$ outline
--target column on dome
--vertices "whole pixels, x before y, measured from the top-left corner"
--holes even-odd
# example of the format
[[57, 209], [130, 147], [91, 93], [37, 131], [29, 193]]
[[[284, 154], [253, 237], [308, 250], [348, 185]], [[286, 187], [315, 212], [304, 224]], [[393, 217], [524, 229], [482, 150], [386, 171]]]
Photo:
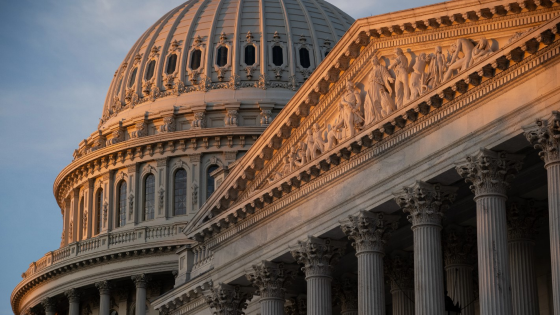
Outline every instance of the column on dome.
[[137, 163], [127, 166], [128, 181], [130, 182], [128, 184], [129, 188], [127, 204], [127, 217], [126, 224], [134, 225], [139, 222], [138, 220], [139, 216], [137, 215], [139, 207], [140, 201], [140, 184]]
[[167, 198], [168, 190], [166, 186], [167, 181], [168, 167], [168, 158], [157, 159], [157, 166], [158, 174], [156, 182], [156, 192], [157, 200], [156, 205], [157, 207], [155, 217], [158, 218], [163, 218], [168, 216], [167, 211]]
[[114, 175], [112, 176], [111, 172], [107, 172], [102, 175], [103, 195], [103, 202], [101, 215], [102, 223], [102, 233], [106, 232], [111, 230], [110, 226], [111, 222], [113, 195], [112, 197], [114, 191], [113, 187], [114, 183]]
[[107, 281], [101, 281], [94, 284], [99, 291], [100, 297], [99, 315], [109, 315], [110, 311], [110, 294], [111, 286], [109, 282]]
[[147, 285], [151, 278], [149, 275], [144, 274], [140, 274], [131, 277], [135, 284], [136, 290], [136, 298], [135, 311], [135, 315], [146, 315], [146, 309]]
[[260, 296], [259, 302], [261, 307], [261, 315], [284, 315], [285, 299], [285, 285], [291, 281], [295, 276], [299, 268], [295, 265], [287, 265], [280, 263], [278, 264], [266, 261], [263, 261], [258, 264], [252, 266], [252, 269], [247, 271], [246, 276], [248, 280], [252, 282], [253, 286], [258, 290], [255, 294]]
[[447, 284], [447, 295], [451, 298], [455, 305], [459, 305], [462, 308], [461, 315], [475, 315], [475, 307], [474, 303], [475, 297], [475, 283], [473, 277], [474, 267], [476, 260], [476, 233], [474, 227], [470, 227], [454, 225], [450, 225], [445, 228], [443, 232], [443, 238], [444, 260]]
[[70, 211], [69, 202], [66, 198], [62, 201], [63, 203], [62, 211], [63, 217], [63, 230], [61, 238], [61, 247], [66, 246], [70, 243], [69, 230], [70, 232]]
[[443, 315], [445, 310], [445, 301], [441, 236], [441, 221], [444, 213], [455, 198], [456, 187], [443, 186], [439, 184], [430, 184], [418, 180], [414, 185], [404, 188], [395, 194], [395, 200], [402, 209], [409, 214], [408, 219], [412, 224], [414, 248], [414, 272], [415, 294], [415, 315]]
[[332, 290], [331, 286], [332, 278], [332, 270], [333, 266], [344, 253], [346, 242], [328, 239], [324, 239], [308, 236], [305, 241], [298, 241], [297, 246], [290, 248], [292, 255], [299, 264], [303, 264], [307, 283], [307, 315], [332, 315]]
[[512, 294], [513, 312], [514, 315], [539, 315], [539, 310], [538, 291], [535, 264], [535, 236], [538, 232], [539, 225], [544, 211], [537, 204], [535, 200], [521, 200], [519, 199], [509, 203], [507, 210], [509, 259], [510, 265]]
[[82, 219], [83, 239], [88, 239], [92, 237], [93, 233], [93, 225], [94, 203], [94, 187], [95, 179], [88, 179], [86, 186], [85, 186], [83, 195], [84, 197], [84, 214], [82, 214]]
[[208, 291], [204, 293], [206, 304], [214, 310], [213, 315], [242, 315], [244, 314], [243, 310], [247, 307], [247, 302], [253, 297], [253, 290], [249, 288], [220, 283]]
[[523, 156], [515, 155], [504, 152], [498, 152], [482, 149], [474, 155], [466, 157], [466, 161], [456, 166], [458, 173], [468, 182], [472, 184], [470, 187], [473, 193], [477, 208], [477, 245], [479, 280], [479, 298], [481, 315], [490, 315], [513, 314], [511, 292], [509, 258], [507, 243], [506, 203], [506, 193], [510, 183], [521, 168]]
[[414, 315], [414, 300], [415, 296], [414, 287], [414, 256], [412, 252], [408, 252], [397, 250], [389, 254], [385, 259], [385, 274], [389, 280], [390, 284], [390, 291], [392, 295], [392, 315]]
[[45, 315], [55, 315], [56, 311], [56, 307], [55, 309], [56, 304], [53, 298], [51, 298], [47, 297], [41, 301], [41, 305], [42, 305], [45, 311]]
[[69, 310], [68, 314], [71, 315], [79, 315], [80, 294], [78, 290], [73, 288], [68, 290], [64, 292], [64, 295], [68, 298], [69, 302]]
[[340, 222], [342, 230], [353, 242], [352, 245], [356, 250], [356, 256], [358, 260], [358, 302], [360, 314], [385, 315], [385, 296], [383, 262], [383, 258], [385, 254], [385, 245], [390, 235], [398, 226], [399, 217], [382, 213], [373, 213], [366, 211], [360, 211], [357, 215], [351, 216]]
[[335, 305], [339, 305], [341, 308], [341, 315], [353, 315], [364, 314], [359, 312], [358, 295], [356, 288], [357, 286], [354, 279], [352, 279], [348, 276], [344, 276], [339, 282], [333, 282], [333, 294]]
[[539, 155], [544, 161], [548, 179], [549, 228], [550, 238], [550, 247], [552, 275], [553, 307], [554, 315], [560, 315], [560, 136], [560, 112], [554, 110], [548, 119], [538, 119], [535, 124], [524, 128], [526, 138], [536, 149], [540, 150]]

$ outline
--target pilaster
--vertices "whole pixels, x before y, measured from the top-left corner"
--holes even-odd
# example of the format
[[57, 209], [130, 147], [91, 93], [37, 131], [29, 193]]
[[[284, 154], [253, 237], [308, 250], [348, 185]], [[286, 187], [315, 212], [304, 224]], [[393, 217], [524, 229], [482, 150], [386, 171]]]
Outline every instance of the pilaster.
[[162, 158], [157, 160], [157, 170], [156, 193], [156, 205], [157, 205], [155, 217], [158, 218], [164, 218], [169, 216], [167, 202], [168, 198], [166, 197], [168, 193], [166, 190], [166, 185], [168, 174], [168, 158]]
[[140, 193], [137, 193], [140, 191], [139, 182], [139, 168], [136, 162], [135, 164], [128, 165], [127, 170], [129, 184], [128, 185], [129, 193], [128, 191], [127, 210], [127, 224], [134, 225], [138, 223], [139, 217], [138, 212], [140, 201]]
[[94, 210], [94, 187], [95, 179], [88, 179], [86, 187], [84, 191], [84, 210], [87, 214], [86, 218], [87, 220], [87, 232], [84, 238], [88, 239], [93, 236], [93, 232], [94, 224], [93, 226]]
[[79, 241], [81, 238], [81, 231], [82, 233], [81, 224], [81, 215], [79, 207], [79, 189], [73, 189], [72, 192], [71, 205], [72, 211], [71, 209], [72, 215], [71, 222], [73, 223], [72, 226], [72, 243], [75, 242]]
[[205, 175], [202, 170], [201, 163], [202, 154], [198, 153], [199, 154], [195, 154], [189, 155], [191, 166], [192, 171], [190, 172], [190, 176], [192, 176], [191, 181], [190, 190], [191, 196], [190, 197], [191, 202], [189, 206], [191, 213], [196, 213], [198, 210], [201, 203], [201, 196], [200, 191], [202, 191], [200, 186], [202, 182], [201, 177]]

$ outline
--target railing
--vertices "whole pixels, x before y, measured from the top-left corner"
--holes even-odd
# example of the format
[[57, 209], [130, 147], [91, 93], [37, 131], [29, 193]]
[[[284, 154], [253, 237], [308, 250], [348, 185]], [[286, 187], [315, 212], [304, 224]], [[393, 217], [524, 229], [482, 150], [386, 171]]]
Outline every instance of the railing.
[[88, 255], [110, 249], [128, 246], [138, 245], [153, 242], [172, 240], [178, 240], [182, 239], [181, 232], [185, 225], [184, 223], [181, 224], [174, 224], [158, 226], [137, 228], [129, 230], [104, 233], [93, 238], [73, 243], [63, 248], [47, 253], [37, 261], [30, 264], [29, 268], [22, 274], [22, 278], [26, 278], [43, 270], [49, 267], [63, 262], [71, 258]]

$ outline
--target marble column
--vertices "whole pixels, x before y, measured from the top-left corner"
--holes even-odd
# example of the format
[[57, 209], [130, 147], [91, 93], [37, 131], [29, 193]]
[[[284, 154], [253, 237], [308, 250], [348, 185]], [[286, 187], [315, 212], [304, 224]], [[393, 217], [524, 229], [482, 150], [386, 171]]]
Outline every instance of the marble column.
[[472, 184], [470, 187], [475, 196], [477, 227], [477, 245], [479, 280], [479, 298], [481, 315], [492, 315], [513, 314], [511, 293], [509, 259], [507, 242], [506, 205], [506, 193], [510, 183], [521, 168], [523, 157], [503, 152], [496, 152], [486, 149], [482, 149], [474, 155], [466, 157], [466, 161], [456, 166], [457, 171], [468, 182]]
[[45, 315], [55, 315], [56, 311], [55, 307], [56, 305], [56, 304], [53, 298], [46, 298], [41, 301], [41, 305], [42, 305], [45, 311]]
[[415, 306], [414, 300], [415, 296], [414, 287], [414, 256], [412, 252], [394, 251], [385, 258], [385, 274], [389, 280], [390, 286], [390, 291], [392, 295], [392, 315], [414, 315], [414, 310]]
[[476, 233], [474, 227], [466, 227], [454, 225], [450, 225], [445, 228], [443, 233], [444, 237], [443, 245], [444, 253], [444, 260], [446, 275], [448, 295], [456, 305], [457, 304], [462, 308], [461, 315], [475, 315], [475, 307], [474, 303], [475, 299], [475, 284], [473, 276], [474, 265], [476, 261]]
[[278, 264], [266, 261], [263, 261], [257, 265], [253, 265], [252, 269], [247, 271], [246, 275], [247, 279], [251, 281], [253, 286], [257, 288], [257, 293], [260, 297], [261, 315], [284, 315], [285, 299], [285, 290], [284, 286], [291, 281], [296, 274], [299, 268], [295, 265], [290, 265]]
[[249, 288], [219, 283], [217, 286], [204, 293], [205, 298], [207, 305], [213, 309], [213, 315], [242, 315], [244, 314], [243, 310], [247, 307], [247, 301], [251, 299], [253, 295], [253, 290]]
[[400, 192], [395, 193], [395, 200], [400, 207], [409, 214], [408, 218], [412, 225], [414, 244], [415, 315], [443, 315], [445, 311], [445, 301], [441, 236], [441, 222], [443, 214], [455, 198], [456, 187], [451, 187], [417, 181], [413, 186], [403, 188]]
[[360, 211], [357, 215], [351, 216], [347, 219], [340, 222], [343, 231], [353, 243], [352, 244], [355, 248], [358, 261], [358, 307], [360, 315], [385, 315], [385, 293], [383, 271], [383, 259], [385, 252], [385, 245], [392, 231], [397, 228], [399, 217], [382, 213], [373, 213], [366, 211]]
[[303, 264], [307, 283], [307, 315], [332, 315], [332, 289], [331, 285], [332, 279], [332, 267], [343, 254], [347, 242], [324, 239], [309, 236], [305, 241], [299, 241], [297, 246], [290, 249], [292, 255], [299, 264]]
[[508, 234], [509, 259], [510, 265], [513, 308], [513, 315], [539, 315], [539, 310], [538, 291], [535, 264], [535, 254], [534, 249], [535, 245], [534, 236], [537, 234], [541, 216], [543, 211], [538, 206], [536, 202], [532, 200], [520, 200], [518, 199], [508, 205], [507, 212]]
[[76, 289], [70, 289], [64, 292], [64, 293], [67, 298], [68, 298], [69, 302], [69, 310], [68, 314], [71, 315], [79, 315], [79, 309], [80, 295], [78, 290]]
[[136, 288], [136, 298], [135, 311], [135, 315], [145, 315], [146, 311], [147, 283], [151, 280], [151, 276], [144, 274], [140, 274], [131, 277], [135, 284]]
[[362, 314], [359, 311], [358, 297], [357, 286], [354, 280], [349, 278], [349, 276], [344, 276], [340, 282], [333, 282], [333, 289], [335, 304], [341, 306], [341, 315], [355, 315]]
[[100, 296], [100, 300], [99, 315], [109, 315], [110, 311], [110, 288], [111, 290], [110, 283], [107, 281], [101, 281], [94, 284], [99, 291]]
[[548, 119], [538, 119], [535, 124], [524, 128], [526, 137], [529, 141], [536, 149], [540, 150], [539, 154], [544, 161], [548, 179], [549, 226], [550, 240], [551, 266], [552, 270], [553, 312], [554, 315], [560, 315], [560, 136], [560, 112], [554, 110]]

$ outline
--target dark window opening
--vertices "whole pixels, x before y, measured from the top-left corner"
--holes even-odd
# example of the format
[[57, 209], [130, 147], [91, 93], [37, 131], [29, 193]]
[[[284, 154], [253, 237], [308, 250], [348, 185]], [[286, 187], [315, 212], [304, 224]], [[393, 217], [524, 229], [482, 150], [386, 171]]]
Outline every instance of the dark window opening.
[[175, 72], [177, 60], [177, 56], [176, 54], [172, 54], [169, 58], [168, 61], [166, 73], [169, 74], [173, 74], [171, 73]]
[[153, 60], [149, 62], [147, 69], [146, 76], [146, 80], [150, 80], [153, 77], [155, 69], [155, 60]]
[[217, 165], [210, 165], [207, 171], [207, 191], [206, 195], [207, 199], [209, 198], [214, 191], [215, 189], [215, 181], [214, 177], [210, 175], [213, 172], [219, 168], [219, 166]]
[[154, 219], [155, 211], [155, 177], [153, 174], [149, 174], [145, 179], [144, 198], [144, 208], [145, 206], [144, 220], [150, 220]]
[[129, 82], [129, 87], [132, 87], [134, 84], [136, 79], [137, 69], [138, 68], [134, 68], [134, 70], [132, 72]]
[[222, 46], [217, 49], [217, 62], [216, 62], [219, 67], [222, 67], [226, 65], [227, 63], [228, 55], [227, 57], [228, 52], [228, 48], [223, 46]]
[[276, 66], [282, 66], [283, 62], [283, 51], [282, 47], [278, 46], [274, 46], [272, 50], [273, 56], [273, 64]]
[[102, 218], [101, 214], [103, 205], [103, 189], [99, 188], [97, 192], [96, 205], [96, 228], [95, 233], [96, 235], [100, 233], [102, 229], [102, 222], [101, 218]]
[[201, 50], [197, 49], [196, 49], [192, 52], [191, 59], [191, 69], [194, 70], [198, 69], [200, 67], [201, 61]]
[[255, 64], [256, 54], [256, 50], [254, 46], [253, 45], [249, 45], [245, 47], [245, 54], [244, 58], [245, 60], [245, 64], [250, 66]]
[[311, 66], [310, 61], [309, 51], [305, 48], [301, 48], [299, 49], [300, 61], [300, 65], [304, 68], [308, 68]]
[[187, 202], [187, 173], [184, 169], [180, 169], [175, 173], [174, 184], [174, 215], [182, 215], [186, 214]]
[[127, 183], [124, 181], [122, 181], [119, 186], [119, 194], [118, 198], [119, 202], [118, 204], [117, 219], [117, 227], [121, 227], [125, 225], [126, 223], [126, 203], [127, 195], [126, 197]]

